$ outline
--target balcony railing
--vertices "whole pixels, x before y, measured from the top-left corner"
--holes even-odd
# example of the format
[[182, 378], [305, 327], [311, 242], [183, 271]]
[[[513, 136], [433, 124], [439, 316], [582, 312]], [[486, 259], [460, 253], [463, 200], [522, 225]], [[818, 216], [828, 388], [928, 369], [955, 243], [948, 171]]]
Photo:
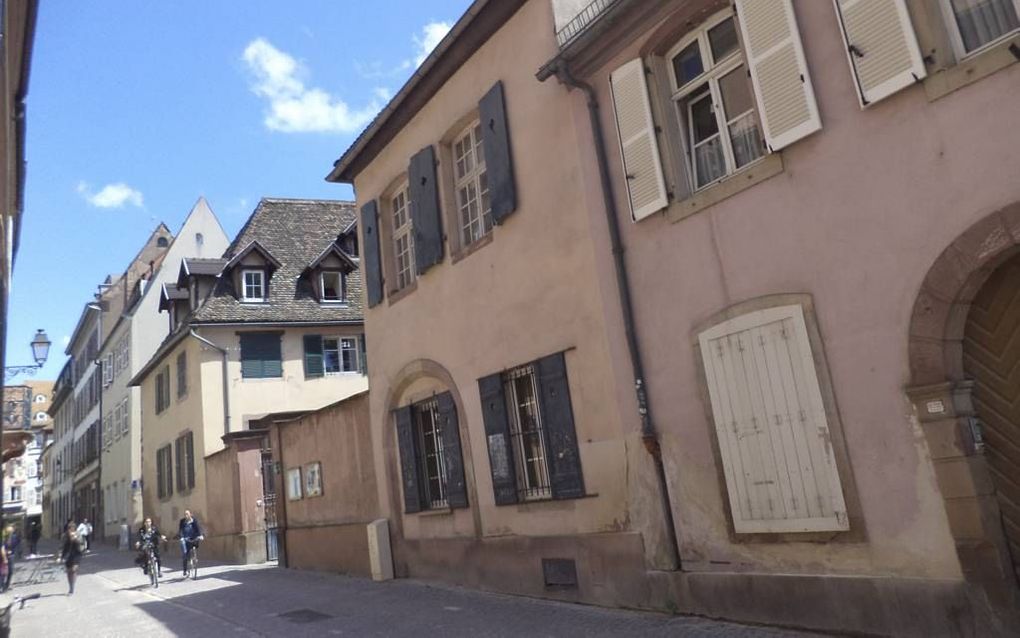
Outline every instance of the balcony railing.
[[556, 35], [559, 46], [563, 48], [572, 41], [597, 19], [603, 12], [619, 0], [594, 0], [582, 10], [558, 31]]

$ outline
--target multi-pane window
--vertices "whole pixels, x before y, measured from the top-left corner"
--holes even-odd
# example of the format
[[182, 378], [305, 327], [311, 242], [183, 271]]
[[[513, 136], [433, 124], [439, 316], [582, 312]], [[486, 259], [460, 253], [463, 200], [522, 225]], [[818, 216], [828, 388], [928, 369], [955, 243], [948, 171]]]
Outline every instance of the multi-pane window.
[[447, 507], [447, 480], [442, 435], [439, 417], [438, 403], [435, 399], [417, 404], [413, 408], [414, 426], [418, 444], [419, 462], [423, 480], [424, 504], [428, 510]]
[[1020, 30], [1020, 0], [942, 0], [942, 6], [955, 47], [959, 55], [967, 55], [998, 41], [1010, 34]]
[[123, 399], [118, 407], [121, 415], [121, 434], [128, 434], [130, 427], [130, 419], [128, 407], [128, 398]]
[[170, 444], [168, 444], [157, 450], [156, 458], [157, 474], [157, 486], [158, 498], [162, 499], [170, 497], [173, 493], [173, 471], [172, 448]]
[[504, 383], [504, 393], [506, 400], [512, 449], [515, 465], [519, 493], [523, 499], [549, 498], [551, 494], [548, 459], [536, 376], [534, 366], [529, 364], [512, 370], [505, 374]]
[[396, 272], [396, 290], [402, 289], [415, 280], [414, 258], [414, 245], [411, 219], [408, 203], [408, 188], [405, 183], [391, 198], [392, 222], [392, 231]]
[[342, 302], [345, 298], [344, 282], [342, 273], [338, 271], [324, 271], [320, 273], [320, 281], [322, 301], [329, 302]]
[[111, 352], [102, 359], [103, 385], [108, 386], [112, 383], [113, 377], [113, 356]]
[[178, 354], [176, 361], [177, 385], [177, 394], [178, 400], [186, 395], [188, 390], [187, 379], [187, 363], [186, 352], [182, 352]]
[[454, 160], [455, 190], [461, 230], [462, 244], [466, 246], [480, 239], [491, 231], [493, 225], [487, 177], [482, 143], [482, 134], [480, 124], [476, 122], [469, 126], [465, 132], [455, 140], [452, 147]]
[[323, 364], [325, 373], [352, 372], [359, 372], [357, 339], [353, 337], [348, 338], [334, 337], [322, 337], [322, 346]]
[[747, 71], [739, 45], [733, 17], [727, 14], [711, 20], [704, 26], [685, 37], [669, 55], [674, 104], [686, 144], [687, 161], [690, 166], [694, 188], [702, 188], [749, 164], [765, 154]]
[[261, 270], [244, 270], [242, 273], [242, 301], [255, 302], [260, 302], [265, 300], [265, 283], [264, 279], [265, 273]]

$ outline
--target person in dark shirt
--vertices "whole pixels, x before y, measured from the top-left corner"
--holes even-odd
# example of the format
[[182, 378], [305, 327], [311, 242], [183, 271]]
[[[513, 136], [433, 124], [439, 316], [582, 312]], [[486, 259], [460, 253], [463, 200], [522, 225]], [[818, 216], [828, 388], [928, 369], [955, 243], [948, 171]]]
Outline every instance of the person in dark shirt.
[[179, 523], [179, 536], [180, 540], [183, 566], [182, 569], [184, 576], [188, 576], [188, 552], [191, 547], [197, 547], [199, 541], [203, 539], [202, 531], [197, 519], [192, 516], [190, 510], [185, 510], [184, 516]]
[[146, 574], [148, 568], [145, 553], [145, 545], [151, 542], [157, 565], [158, 577], [162, 577], [161, 568], [162, 568], [159, 543], [167, 538], [161, 534], [156, 526], [152, 522], [152, 518], [146, 517], [138, 532], [138, 540], [134, 546], [141, 551], [137, 561]]
[[68, 523], [65, 534], [63, 538], [62, 549], [58, 562], [63, 562], [66, 570], [69, 587], [68, 596], [73, 595], [78, 569], [84, 550], [83, 544], [82, 540], [78, 537], [76, 529], [73, 523]]

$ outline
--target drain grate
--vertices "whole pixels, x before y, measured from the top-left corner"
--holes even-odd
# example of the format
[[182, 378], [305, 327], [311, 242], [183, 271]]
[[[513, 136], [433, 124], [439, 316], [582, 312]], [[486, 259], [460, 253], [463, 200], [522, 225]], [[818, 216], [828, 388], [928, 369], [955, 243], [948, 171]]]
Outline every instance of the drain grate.
[[332, 618], [332, 616], [310, 609], [298, 609], [278, 614], [279, 617], [284, 618], [294, 623], [309, 623], [316, 622]]

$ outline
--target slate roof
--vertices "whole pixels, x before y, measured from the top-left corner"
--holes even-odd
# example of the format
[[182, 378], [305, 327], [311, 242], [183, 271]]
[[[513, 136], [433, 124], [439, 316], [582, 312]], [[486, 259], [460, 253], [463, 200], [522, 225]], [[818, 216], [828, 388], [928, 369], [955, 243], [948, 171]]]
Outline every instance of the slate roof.
[[225, 273], [219, 278], [215, 287], [189, 321], [193, 324], [236, 323], [264, 323], [359, 322], [363, 320], [361, 270], [355, 270], [347, 275], [348, 304], [319, 304], [313, 293], [310, 282], [301, 276], [307, 265], [320, 256], [357, 217], [355, 203], [342, 201], [266, 198], [262, 199], [223, 257], [228, 262], [246, 250], [255, 242], [281, 263], [269, 279], [269, 302], [264, 304], [241, 303], [234, 291], [232, 278]]

